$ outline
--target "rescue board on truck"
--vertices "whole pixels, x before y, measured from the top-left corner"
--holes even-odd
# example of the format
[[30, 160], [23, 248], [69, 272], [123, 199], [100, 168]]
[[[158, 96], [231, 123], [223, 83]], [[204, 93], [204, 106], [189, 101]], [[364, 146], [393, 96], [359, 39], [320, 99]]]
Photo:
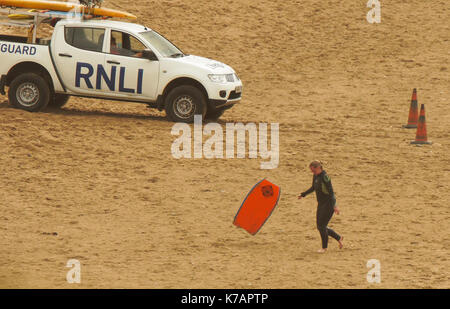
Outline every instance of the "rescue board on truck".
[[129, 19], [136, 20], [137, 18], [136, 16], [127, 12], [106, 8], [93, 7], [89, 7], [77, 3], [65, 2], [53, 1], [31, 0], [0, 0], [0, 6], [4, 7], [21, 8], [33, 9], [42, 10], [51, 10], [64, 12], [75, 11], [79, 13], [98, 16], [112, 17]]

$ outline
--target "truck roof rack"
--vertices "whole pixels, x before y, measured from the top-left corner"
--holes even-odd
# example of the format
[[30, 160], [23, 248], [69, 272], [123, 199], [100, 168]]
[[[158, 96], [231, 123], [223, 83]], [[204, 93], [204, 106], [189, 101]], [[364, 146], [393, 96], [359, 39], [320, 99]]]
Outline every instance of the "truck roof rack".
[[[29, 28], [28, 43], [36, 43], [36, 34], [38, 26], [43, 23], [49, 23], [53, 20], [58, 19], [85, 19], [89, 16], [89, 20], [94, 18], [90, 15], [85, 15], [79, 13], [73, 12], [66, 12], [50, 11], [42, 10], [34, 11], [23, 9], [14, 8], [8, 7], [0, 7], [0, 25], [14, 26], [19, 27], [25, 27]], [[28, 19], [12, 19], [8, 16], [13, 14], [20, 15], [27, 15], [31, 17]], [[103, 19], [105, 17], [99, 17]]]

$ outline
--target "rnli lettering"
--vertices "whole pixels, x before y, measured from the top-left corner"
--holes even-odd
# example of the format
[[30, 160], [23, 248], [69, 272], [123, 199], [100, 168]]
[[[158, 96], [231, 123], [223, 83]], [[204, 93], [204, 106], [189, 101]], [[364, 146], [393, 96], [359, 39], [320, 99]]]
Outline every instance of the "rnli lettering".
[[116, 86], [117, 74], [119, 74], [118, 79], [119, 80], [117, 92], [128, 93], [133, 93], [142, 94], [143, 84], [143, 77], [144, 69], [139, 69], [137, 73], [136, 84], [136, 89], [125, 87], [125, 81], [127, 80], [126, 67], [121, 66], [118, 71], [117, 66], [112, 66], [108, 73], [102, 64], [98, 64], [95, 71], [94, 68], [91, 64], [82, 62], [77, 62], [76, 66], [75, 85], [77, 87], [81, 87], [82, 81], [90, 89], [94, 89], [93, 81], [95, 84], [95, 89], [99, 90], [106, 89], [106, 87], [111, 91], [116, 91]]

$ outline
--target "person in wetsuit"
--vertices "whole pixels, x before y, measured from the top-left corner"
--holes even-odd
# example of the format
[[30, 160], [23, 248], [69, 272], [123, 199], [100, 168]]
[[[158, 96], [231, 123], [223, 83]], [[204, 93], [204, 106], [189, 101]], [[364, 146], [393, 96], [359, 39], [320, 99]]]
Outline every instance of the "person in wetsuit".
[[343, 238], [327, 226], [333, 215], [333, 213], [339, 214], [339, 209], [336, 204], [336, 200], [330, 178], [324, 170], [320, 161], [314, 160], [309, 166], [313, 174], [313, 182], [311, 188], [301, 193], [298, 199], [300, 199], [315, 191], [318, 204], [316, 218], [317, 229], [319, 230], [322, 242], [322, 248], [318, 252], [322, 253], [326, 252], [328, 244], [328, 236], [330, 236], [338, 241], [340, 250], [343, 246]]

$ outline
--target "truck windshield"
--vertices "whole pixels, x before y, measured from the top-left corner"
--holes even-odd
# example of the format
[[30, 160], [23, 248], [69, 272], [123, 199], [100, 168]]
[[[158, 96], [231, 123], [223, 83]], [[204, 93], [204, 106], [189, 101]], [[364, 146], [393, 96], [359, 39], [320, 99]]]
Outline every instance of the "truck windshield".
[[151, 46], [158, 50], [159, 53], [164, 57], [173, 57], [173, 58], [186, 56], [184, 55], [185, 54], [169, 41], [155, 31], [149, 31], [145, 32], [141, 32], [140, 35], [149, 42]]

